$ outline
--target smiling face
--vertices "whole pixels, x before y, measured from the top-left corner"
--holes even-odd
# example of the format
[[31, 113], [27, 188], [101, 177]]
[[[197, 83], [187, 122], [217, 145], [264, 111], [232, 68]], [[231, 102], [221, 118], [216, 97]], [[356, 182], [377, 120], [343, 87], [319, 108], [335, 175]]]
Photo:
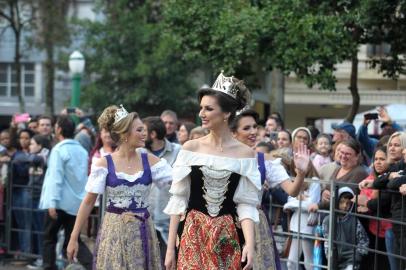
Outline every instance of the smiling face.
[[298, 149], [301, 144], [306, 145], [310, 144], [309, 143], [309, 136], [307, 132], [303, 130], [298, 130], [295, 135], [294, 140], [293, 146], [294, 144], [294, 149]]
[[331, 147], [330, 141], [326, 138], [324, 137], [320, 137], [317, 141], [316, 148], [318, 152], [322, 155], [328, 155], [330, 153]]
[[340, 155], [340, 163], [342, 167], [346, 168], [350, 168], [355, 167], [358, 163], [358, 156], [354, 149], [346, 145], [342, 144], [341, 144], [339, 149]]
[[202, 121], [202, 127], [211, 130], [224, 125], [229, 125], [227, 120], [231, 113], [224, 113], [218, 103], [217, 98], [213, 96], [206, 95], [202, 97], [200, 103], [200, 107], [199, 116]]
[[237, 140], [251, 147], [254, 147], [256, 143], [257, 131], [257, 123], [256, 123], [254, 118], [250, 116], [246, 116], [239, 119], [237, 129], [234, 135]]
[[142, 121], [138, 118], [134, 118], [131, 128], [127, 136], [127, 141], [126, 143], [132, 147], [138, 148], [140, 147], [144, 147], [145, 145], [145, 141], [147, 136], [147, 132], [145, 126]]

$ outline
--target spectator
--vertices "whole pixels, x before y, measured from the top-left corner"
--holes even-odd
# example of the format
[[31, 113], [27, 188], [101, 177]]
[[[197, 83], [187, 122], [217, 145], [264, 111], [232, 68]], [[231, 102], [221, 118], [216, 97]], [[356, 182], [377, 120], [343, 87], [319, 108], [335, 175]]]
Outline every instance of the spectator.
[[333, 142], [338, 142], [350, 139], [351, 138], [355, 139], [355, 126], [350, 123], [345, 121], [340, 124], [336, 125], [333, 125], [333, 131], [334, 129], [333, 136]]
[[265, 127], [268, 135], [269, 135], [273, 132], [276, 132], [282, 129], [281, 123], [280, 119], [274, 116], [269, 116], [266, 122], [266, 126]]
[[[296, 197], [289, 196], [287, 202], [284, 206], [284, 210], [291, 210], [293, 213], [290, 222], [290, 231], [297, 233], [299, 232], [305, 235], [311, 236], [313, 234], [314, 224], [308, 224], [309, 214], [307, 209], [310, 204], [319, 203], [321, 190], [319, 182], [306, 183], [308, 182], [302, 184], [301, 193]], [[309, 270], [314, 268], [310, 265], [313, 260], [313, 252], [314, 240], [305, 237], [304, 239], [293, 238], [291, 244], [287, 266], [288, 270], [298, 269], [299, 265], [295, 262], [299, 261], [300, 257], [299, 249], [303, 251], [305, 265], [305, 269]], [[310, 162], [306, 174], [305, 178], [311, 178], [314, 180], [319, 180], [317, 172], [313, 165]]]
[[292, 146], [294, 151], [302, 144], [306, 145], [308, 149], [310, 149], [310, 145], [312, 141], [312, 138], [310, 130], [305, 127], [297, 127], [292, 133]]
[[[362, 189], [357, 199], [358, 211], [360, 213], [364, 213], [376, 216], [380, 213], [379, 217], [390, 218], [390, 204], [391, 195], [386, 192], [381, 192], [379, 200], [379, 191], [371, 189]], [[377, 246], [378, 251], [393, 253], [393, 234], [392, 225], [390, 222], [384, 221], [378, 223], [376, 220], [372, 219], [368, 221], [368, 231], [370, 242], [370, 248], [374, 250]], [[387, 172], [389, 165], [387, 161], [386, 147], [381, 147], [376, 149], [373, 158], [373, 171], [365, 180], [373, 183], [374, 179]], [[369, 269], [374, 268], [375, 261], [373, 257], [377, 256], [377, 265], [376, 269], [389, 269], [394, 270], [398, 269], [396, 265], [396, 261], [395, 257], [371, 253], [370, 252], [367, 264]], [[378, 211], [378, 205], [380, 208]]]
[[[37, 232], [43, 232], [45, 215], [44, 211], [36, 211], [39, 205], [39, 201], [46, 169], [46, 163], [48, 158], [50, 146], [50, 142], [46, 136], [37, 134], [32, 137], [30, 144], [30, 153], [29, 182], [28, 186], [31, 188], [32, 200], [31, 210], [32, 211], [32, 230], [35, 232], [32, 237], [33, 241], [33, 253], [40, 255], [42, 254], [43, 246], [43, 235]], [[42, 257], [29, 264], [27, 267], [31, 269], [42, 269], [43, 262]]]
[[112, 139], [109, 131], [103, 128], [100, 131], [100, 133], [97, 138], [96, 143], [93, 149], [90, 154], [89, 165], [89, 170], [91, 166], [97, 159], [98, 159], [107, 155], [113, 153], [116, 148], [116, 145]]
[[192, 140], [200, 138], [206, 136], [208, 134], [208, 130], [204, 128], [203, 128], [200, 126], [198, 126], [191, 130], [190, 135], [190, 140]]
[[180, 144], [182, 145], [187, 141], [189, 140], [191, 130], [195, 128], [196, 126], [194, 123], [190, 122], [184, 122], [180, 127], [178, 133], [178, 139]]
[[[30, 129], [24, 129], [18, 132], [18, 149], [11, 159], [12, 203], [12, 212], [16, 222], [16, 228], [23, 231], [18, 231], [19, 250], [24, 253], [31, 253], [31, 237], [30, 232], [32, 220], [31, 217], [31, 213], [28, 209], [32, 207], [32, 196], [31, 191], [28, 187], [29, 181], [29, 168], [30, 164], [29, 155], [29, 151], [30, 141], [34, 134]], [[15, 208], [26, 208], [24, 209], [13, 209]]]
[[331, 150], [332, 148], [331, 143], [332, 143], [330, 135], [326, 134], [323, 133], [318, 135], [315, 141], [315, 148], [316, 152], [312, 154], [312, 162], [317, 171], [319, 172], [322, 166], [332, 162], [331, 155]]
[[27, 127], [35, 133], [38, 133], [38, 119], [36, 117], [32, 117], [29, 121]]
[[[388, 142], [388, 157], [389, 167], [388, 172], [381, 175], [372, 183], [369, 181], [364, 180], [359, 185], [360, 189], [368, 188], [379, 189], [385, 189], [387, 188], [399, 191], [400, 186], [405, 183], [405, 178], [404, 173], [406, 170], [406, 166], [402, 152], [406, 149], [406, 133], [402, 132], [395, 132], [390, 138]], [[406, 200], [399, 194], [395, 194], [391, 193], [391, 215], [393, 220], [398, 221], [403, 221], [406, 213]], [[406, 249], [404, 248], [406, 244], [406, 238], [404, 231], [403, 225], [393, 223], [392, 225], [395, 238], [394, 245], [394, 254], [406, 257]], [[406, 262], [402, 259], [397, 259], [397, 267], [404, 269]]]
[[272, 112], [270, 116], [273, 117], [277, 118], [280, 126], [282, 130], [283, 129], [285, 128], [284, 126], [284, 122], [282, 117], [280, 113], [275, 111], [273, 112]]
[[38, 118], [38, 133], [42, 135], [47, 136], [50, 138], [52, 135], [52, 118], [48, 116], [44, 115], [43, 115]]
[[164, 123], [166, 130], [166, 138], [169, 142], [178, 143], [179, 143], [178, 140], [176, 132], [177, 128], [178, 122], [177, 114], [174, 111], [170, 110], [166, 110], [164, 111], [163, 111], [160, 117], [161, 119]]
[[274, 146], [272, 144], [265, 142], [261, 141], [263, 142], [259, 142], [255, 147], [255, 151], [258, 152], [259, 152], [263, 153], [268, 154], [272, 151], [274, 150]]
[[[63, 228], [65, 233], [65, 239], [69, 239], [71, 233], [74, 225], [79, 206], [85, 194], [85, 187], [87, 179], [87, 173], [88, 155], [86, 151], [77, 141], [73, 140], [75, 126], [72, 120], [67, 116], [60, 116], [55, 125], [55, 134], [56, 138], [59, 142], [54, 146], [50, 155], [41, 195], [39, 208], [47, 210], [45, 221], [44, 244], [43, 256], [44, 266], [44, 270], [56, 269], [55, 261], [56, 257], [55, 249], [57, 241], [57, 236], [59, 229]], [[87, 269], [91, 269], [92, 263], [92, 254], [83, 242], [79, 239], [80, 249], [78, 259]], [[66, 248], [67, 240], [64, 244], [64, 251]]]
[[[361, 149], [359, 143], [353, 139], [350, 139], [342, 142], [341, 141], [339, 150], [340, 166], [335, 169], [330, 179], [322, 179], [324, 180], [328, 180], [332, 183], [337, 182], [344, 182], [353, 184], [357, 184], [367, 177], [368, 175], [367, 171], [359, 163], [359, 157], [361, 153]], [[330, 187], [326, 186], [322, 193], [321, 209], [328, 209], [330, 200]], [[355, 191], [358, 189], [351, 185], [348, 186]]]
[[269, 137], [267, 137], [266, 129], [263, 126], [259, 125], [258, 125], [257, 132], [257, 140], [256, 142], [257, 144], [261, 142], [269, 142]]
[[277, 137], [277, 148], [290, 148], [292, 145], [292, 137], [289, 131], [286, 130], [282, 130], [278, 132]]
[[[164, 159], [172, 166], [176, 159], [181, 147], [179, 144], [170, 142], [169, 140], [165, 138], [166, 131], [164, 122], [157, 116], [155, 117], [148, 117], [143, 119], [147, 132], [146, 147], [151, 153], [160, 158]], [[154, 224], [157, 231], [158, 238], [161, 243], [161, 250], [165, 255], [166, 249], [166, 245], [168, 240], [169, 216], [164, 213], [163, 210], [168, 203], [170, 196], [169, 191], [170, 185], [160, 188], [153, 184], [150, 195], [150, 200]]]
[[[349, 214], [355, 211], [354, 210], [352, 200], [354, 196], [354, 193], [352, 189], [348, 187], [341, 187], [338, 192], [338, 209], [347, 213], [345, 214], [338, 213], [338, 220], [335, 225], [335, 229], [336, 235], [334, 236], [329, 235], [329, 216], [326, 216], [323, 221], [323, 225], [324, 237], [334, 237], [335, 240], [340, 242], [350, 244], [349, 246], [337, 244], [337, 253], [336, 269], [343, 270], [358, 269], [363, 256], [364, 256], [368, 253], [367, 249], [369, 244], [369, 240], [364, 228], [356, 216]], [[328, 245], [329, 241], [325, 241], [324, 245], [326, 257], [330, 246]], [[354, 257], [354, 248], [350, 245], [355, 245], [356, 247]], [[353, 236], [355, 231], [355, 237]]]
[[90, 119], [88, 118], [84, 118], [81, 123], [79, 123], [76, 129], [76, 134], [74, 138], [76, 140], [86, 149], [89, 155], [93, 147], [95, 134], [95, 129]]
[[[357, 139], [361, 144], [367, 156], [371, 159], [374, 150], [378, 142], [378, 140], [369, 136], [368, 133], [368, 125], [370, 124], [371, 120], [365, 118], [365, 114], [364, 116], [363, 124], [359, 128], [357, 134]], [[387, 111], [384, 107], [377, 108], [379, 120], [383, 122], [381, 126], [382, 130], [380, 136], [381, 138], [387, 135], [392, 135], [395, 131], [400, 131], [403, 129], [399, 125], [393, 122]]]

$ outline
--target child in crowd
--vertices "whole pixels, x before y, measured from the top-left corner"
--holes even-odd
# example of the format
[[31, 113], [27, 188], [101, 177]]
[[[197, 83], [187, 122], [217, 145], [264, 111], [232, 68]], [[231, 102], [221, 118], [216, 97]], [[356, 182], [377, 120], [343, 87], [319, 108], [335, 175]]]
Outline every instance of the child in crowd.
[[320, 168], [324, 165], [332, 162], [331, 154], [332, 146], [332, 142], [331, 137], [327, 134], [322, 133], [318, 135], [315, 141], [315, 148], [316, 152], [312, 154], [311, 159], [313, 164], [317, 171], [318, 172], [320, 172]]
[[[290, 231], [296, 233], [300, 232], [303, 235], [313, 235], [313, 231], [315, 223], [309, 223], [310, 215], [314, 215], [314, 213], [310, 214], [307, 209], [310, 204], [317, 204], [320, 200], [321, 189], [320, 184], [321, 183], [315, 182], [310, 183], [306, 182], [302, 184], [302, 190], [298, 197], [290, 197], [289, 195], [288, 201], [284, 206], [285, 211], [289, 209], [293, 212], [290, 222]], [[310, 265], [313, 259], [313, 254], [314, 240], [307, 238], [297, 239], [294, 234], [292, 239], [287, 266], [289, 270], [298, 269], [298, 263], [300, 256], [298, 249], [301, 245], [304, 255], [305, 269], [309, 270], [314, 268]], [[309, 162], [309, 168], [305, 178], [311, 178], [314, 180], [319, 180], [317, 172], [312, 164]]]
[[[335, 223], [336, 236], [333, 236], [335, 240], [341, 242], [333, 245], [336, 245], [336, 260], [333, 264], [340, 270], [346, 270], [359, 269], [359, 267], [362, 257], [368, 253], [367, 249], [369, 245], [369, 238], [364, 228], [356, 216], [350, 215], [353, 210], [353, 204], [352, 200], [354, 197], [354, 193], [352, 189], [348, 187], [341, 187], [338, 192], [339, 203], [338, 208], [340, 210], [346, 212], [346, 214], [341, 213], [337, 213], [338, 218]], [[328, 239], [329, 233], [329, 216], [325, 216], [323, 223], [324, 236]], [[325, 241], [324, 245], [326, 256], [328, 258], [329, 241]], [[348, 246], [351, 245], [356, 245], [356, 249], [352, 246]], [[341, 243], [347, 243], [348, 245], [340, 244]], [[354, 232], [356, 232], [355, 237]], [[353, 254], [355, 250], [355, 255]]]

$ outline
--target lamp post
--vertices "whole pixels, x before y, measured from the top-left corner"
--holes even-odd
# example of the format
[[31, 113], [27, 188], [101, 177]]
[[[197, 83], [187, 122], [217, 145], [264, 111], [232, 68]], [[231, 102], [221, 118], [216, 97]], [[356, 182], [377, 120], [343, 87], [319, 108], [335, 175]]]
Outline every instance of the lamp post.
[[70, 55], [69, 60], [69, 68], [72, 75], [72, 86], [71, 101], [70, 106], [73, 107], [79, 107], [80, 103], [80, 88], [81, 76], [84, 70], [85, 64], [85, 60], [82, 54], [78, 51], [75, 51]]

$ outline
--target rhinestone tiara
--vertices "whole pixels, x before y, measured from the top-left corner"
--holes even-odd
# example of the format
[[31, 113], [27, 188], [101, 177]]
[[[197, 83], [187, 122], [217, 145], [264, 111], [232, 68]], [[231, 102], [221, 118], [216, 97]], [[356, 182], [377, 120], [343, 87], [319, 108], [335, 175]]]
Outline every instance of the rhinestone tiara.
[[229, 77], [224, 76], [223, 73], [225, 71], [221, 71], [216, 80], [211, 88], [211, 89], [222, 92], [226, 94], [235, 99], [237, 99], [237, 94], [239, 90], [238, 85], [243, 82], [242, 81], [236, 82], [233, 80], [234, 78], [233, 76]]
[[124, 108], [122, 104], [120, 104], [120, 108], [117, 109], [115, 115], [115, 119], [114, 124], [116, 124], [123, 119], [129, 114], [125, 108]]

